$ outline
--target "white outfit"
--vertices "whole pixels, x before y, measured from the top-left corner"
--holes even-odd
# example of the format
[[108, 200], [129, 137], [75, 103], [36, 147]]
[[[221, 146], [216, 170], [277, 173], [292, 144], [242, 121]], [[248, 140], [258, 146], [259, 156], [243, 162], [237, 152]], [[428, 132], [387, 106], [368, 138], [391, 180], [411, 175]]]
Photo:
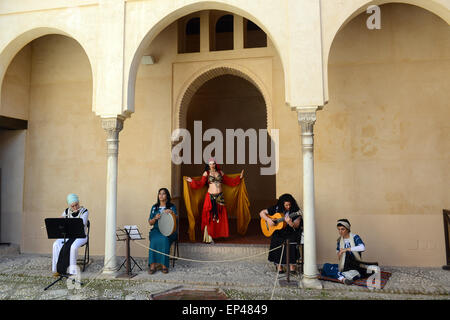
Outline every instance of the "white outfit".
[[[68, 274], [77, 274], [77, 263], [78, 249], [86, 243], [88, 238], [86, 237], [84, 238], [79, 238], [75, 240], [71, 246], [70, 253], [70, 262], [69, 267]], [[57, 239], [53, 244], [52, 267], [52, 272], [57, 272], [57, 264], [59, 256], [60, 251], [64, 244], [64, 239]], [[83, 222], [85, 226], [85, 234], [87, 235], [87, 226], [89, 211], [85, 208], [81, 207], [77, 216], [73, 217], [69, 209], [64, 210], [61, 217], [68, 218], [79, 218], [83, 219]]]

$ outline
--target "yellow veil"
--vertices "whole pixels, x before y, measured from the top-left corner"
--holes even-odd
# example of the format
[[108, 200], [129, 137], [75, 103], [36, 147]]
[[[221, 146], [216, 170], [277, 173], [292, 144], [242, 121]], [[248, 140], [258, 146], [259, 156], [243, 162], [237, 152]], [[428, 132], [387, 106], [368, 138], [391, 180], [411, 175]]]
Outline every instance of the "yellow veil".
[[[230, 217], [237, 217], [237, 232], [243, 236], [247, 231], [248, 225], [251, 219], [250, 211], [249, 209], [250, 205], [244, 177], [237, 186], [233, 187], [223, 184], [222, 183], [222, 188], [228, 215]], [[207, 192], [207, 188], [206, 186], [200, 189], [194, 189], [190, 188], [188, 182], [184, 179], [187, 177], [183, 177], [183, 195], [187, 212], [189, 224], [189, 238], [191, 241], [195, 241], [195, 227], [196, 221], [200, 221], [199, 217], [201, 214], [205, 197]], [[231, 179], [241, 174], [227, 174]], [[195, 180], [201, 180], [201, 176], [191, 178]]]

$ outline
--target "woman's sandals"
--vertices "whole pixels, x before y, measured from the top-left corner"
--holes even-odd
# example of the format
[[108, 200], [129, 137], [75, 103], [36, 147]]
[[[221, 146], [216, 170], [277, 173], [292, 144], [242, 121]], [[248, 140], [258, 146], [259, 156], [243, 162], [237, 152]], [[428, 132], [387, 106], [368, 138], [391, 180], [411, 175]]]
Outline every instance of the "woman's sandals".
[[167, 274], [168, 272], [168, 268], [164, 266], [159, 265], [157, 266], [151, 265], [148, 271], [149, 274], [154, 274], [157, 270], [161, 269], [162, 273]]

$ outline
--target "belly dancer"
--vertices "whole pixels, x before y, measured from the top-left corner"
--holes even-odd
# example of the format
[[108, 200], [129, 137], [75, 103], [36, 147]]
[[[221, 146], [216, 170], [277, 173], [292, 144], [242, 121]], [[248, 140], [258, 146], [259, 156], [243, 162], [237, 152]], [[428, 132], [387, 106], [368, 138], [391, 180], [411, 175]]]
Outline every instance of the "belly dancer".
[[229, 186], [238, 186], [243, 176], [244, 171], [243, 169], [240, 175], [234, 178], [227, 177], [213, 158], [211, 158], [204, 172], [200, 181], [196, 181], [189, 177], [186, 177], [186, 181], [188, 181], [191, 188], [196, 189], [200, 189], [206, 184], [208, 184], [208, 191], [205, 198], [202, 212], [201, 229], [203, 236], [203, 242], [208, 243], [213, 243], [215, 238], [228, 237], [229, 235], [228, 219], [227, 212], [222, 190], [222, 183], [223, 183]]

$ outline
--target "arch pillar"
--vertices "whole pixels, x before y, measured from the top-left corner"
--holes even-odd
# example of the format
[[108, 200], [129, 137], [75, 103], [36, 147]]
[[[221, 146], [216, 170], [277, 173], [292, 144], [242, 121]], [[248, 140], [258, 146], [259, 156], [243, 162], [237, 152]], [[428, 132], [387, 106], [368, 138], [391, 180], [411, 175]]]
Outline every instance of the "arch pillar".
[[304, 272], [302, 282], [304, 288], [322, 289], [322, 285], [318, 278], [319, 275], [316, 261], [316, 246], [315, 223], [315, 200], [314, 177], [314, 125], [316, 121], [316, 113], [319, 107], [296, 107], [298, 117], [298, 121], [301, 127], [301, 136], [303, 163], [303, 207], [304, 237]]
[[108, 274], [114, 273], [117, 269], [116, 252], [116, 227], [117, 205], [117, 186], [118, 164], [118, 156], [119, 134], [122, 129], [123, 129], [124, 117], [118, 116], [119, 117], [102, 118], [102, 128], [107, 132], [107, 168], [106, 191], [106, 206], [105, 229], [105, 252], [103, 273]]

